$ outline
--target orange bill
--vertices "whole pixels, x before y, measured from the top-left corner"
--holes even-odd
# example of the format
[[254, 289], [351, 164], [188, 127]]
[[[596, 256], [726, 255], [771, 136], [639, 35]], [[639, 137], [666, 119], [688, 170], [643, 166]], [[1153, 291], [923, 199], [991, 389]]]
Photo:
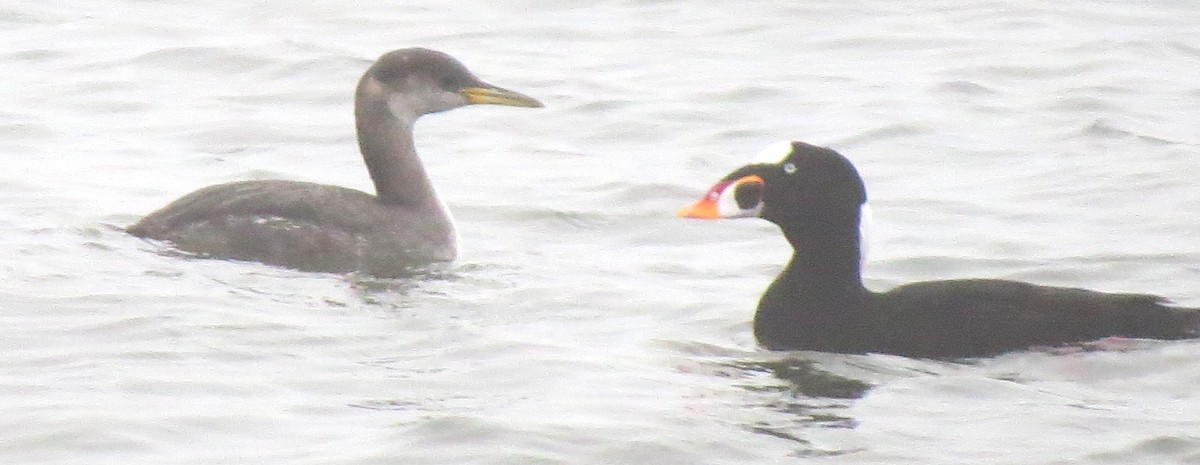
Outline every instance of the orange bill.
[[722, 192], [732, 183], [725, 181], [713, 186], [702, 198], [689, 205], [682, 208], [676, 213], [678, 217], [701, 219], [717, 219], [721, 218], [717, 206], [717, 202]]
[[739, 185], [751, 183], [763, 184], [764, 180], [756, 175], [747, 175], [732, 181], [722, 181], [713, 186], [702, 198], [678, 211], [677, 216], [686, 218], [707, 219], [734, 218], [748, 216], [742, 212], [727, 212], [726, 215], [722, 215], [718, 206], [718, 202], [723, 194], [728, 190], [732, 188], [736, 189]]
[[691, 204], [682, 208], [677, 212], [677, 216], [686, 218], [703, 219], [716, 219], [720, 218], [718, 212], [716, 203], [707, 198], [703, 198]]

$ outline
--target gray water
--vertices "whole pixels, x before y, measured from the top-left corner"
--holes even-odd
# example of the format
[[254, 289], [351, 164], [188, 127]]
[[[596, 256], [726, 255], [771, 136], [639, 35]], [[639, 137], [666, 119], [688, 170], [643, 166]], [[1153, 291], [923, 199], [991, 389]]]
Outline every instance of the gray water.
[[[696, 222], [672, 218], [673, 212], [768, 143], [791, 138], [834, 147], [854, 160], [866, 179], [876, 218], [866, 281], [874, 290], [925, 278], [990, 277], [1170, 296], [1180, 305], [1200, 306], [1200, 188], [1200, 5], [1192, 0], [1017, 2], [971, 0], [754, 2], [653, 1], [365, 2], [269, 0], [219, 3], [104, 0], [73, 4], [10, 0], [0, 11], [0, 381], [0, 462], [17, 464], [410, 463], [433, 464], [1200, 463], [1200, 342], [1128, 341], [1101, 351], [1025, 351], [982, 360], [943, 362], [889, 356], [767, 352], [756, 348], [748, 325], [757, 299], [789, 253], [776, 228], [759, 221]], [[194, 188], [232, 180], [287, 178], [370, 189], [353, 137], [350, 100], [355, 80], [378, 54], [409, 45], [449, 51], [486, 80], [543, 99], [546, 109], [469, 108], [422, 119], [417, 146], [463, 234], [464, 256], [450, 272], [404, 282], [298, 272], [255, 264], [187, 258], [118, 229]]]

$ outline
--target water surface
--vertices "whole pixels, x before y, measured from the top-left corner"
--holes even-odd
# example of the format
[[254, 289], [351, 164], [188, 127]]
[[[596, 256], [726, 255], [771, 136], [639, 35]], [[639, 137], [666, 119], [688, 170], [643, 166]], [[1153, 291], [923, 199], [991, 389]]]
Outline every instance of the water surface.
[[[866, 179], [876, 218], [866, 282], [876, 290], [923, 278], [988, 277], [1167, 295], [1183, 305], [1200, 306], [1200, 191], [1194, 187], [1200, 136], [1200, 7], [1190, 1], [949, 2], [755, 2], [726, 6], [694, 1], [388, 3], [258, 1], [227, 5], [113, 0], [66, 6], [20, 0], [0, 7], [0, 160], [0, 328], [0, 461], [15, 463], [207, 464], [212, 463], [595, 463], [1200, 463], [1200, 343], [1132, 341], [1119, 350], [1016, 353], [985, 360], [942, 362], [887, 356], [764, 352], [755, 347], [749, 324], [757, 298], [786, 260], [787, 246], [773, 226], [756, 221], [694, 222], [672, 218], [672, 212], [770, 142], [792, 138], [832, 146], [852, 158]], [[451, 52], [485, 80], [541, 98], [546, 109], [469, 108], [426, 118], [417, 126], [419, 148], [463, 235], [464, 257], [450, 272], [415, 280], [385, 281], [183, 257], [119, 232], [121, 227], [196, 187], [234, 180], [280, 178], [371, 188], [354, 143], [350, 104], [355, 79], [383, 51], [420, 45]]]

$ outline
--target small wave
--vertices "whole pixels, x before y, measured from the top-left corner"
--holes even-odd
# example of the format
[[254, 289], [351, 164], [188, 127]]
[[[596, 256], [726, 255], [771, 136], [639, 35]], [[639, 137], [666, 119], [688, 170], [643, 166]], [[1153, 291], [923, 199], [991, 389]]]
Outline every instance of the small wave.
[[[56, 11], [45, 11], [50, 8], [40, 11], [34, 10], [28, 7], [18, 6], [22, 4], [17, 4], [10, 6], [6, 5], [0, 11], [0, 23], [9, 26], [52, 25], [57, 25], [71, 22], [74, 18], [69, 14]], [[61, 11], [65, 12], [70, 11], [70, 9], [62, 9]]]
[[550, 208], [532, 207], [517, 205], [466, 205], [455, 207], [455, 211], [465, 215], [485, 217], [510, 223], [520, 223], [524, 222], [537, 223], [555, 223], [568, 226], [573, 229], [594, 229], [609, 222], [608, 215], [593, 212], [571, 211]]
[[327, 72], [340, 70], [348, 74], [357, 75], [371, 65], [372, 60], [353, 57], [332, 51], [325, 53], [321, 56], [314, 58], [294, 60], [272, 66], [265, 70], [266, 77], [284, 78], [311, 73], [313, 69], [322, 70], [321, 76], [327, 76]]
[[75, 71], [84, 72], [110, 72], [116, 69], [131, 67], [137, 69], [168, 69], [176, 72], [197, 71], [220, 74], [242, 74], [265, 69], [273, 63], [273, 59], [267, 56], [233, 48], [197, 46], [163, 48], [127, 57], [86, 62], [75, 67]]
[[788, 92], [778, 87], [765, 86], [759, 85], [749, 85], [715, 93], [712, 97], [713, 101], [724, 102], [749, 102], [751, 103], [771, 99], [779, 99], [787, 96]]
[[1067, 97], [1062, 97], [1044, 106], [1045, 109], [1059, 111], [1096, 112], [1118, 112], [1119, 108], [1111, 104], [1106, 100], [1099, 98], [1087, 96], [1071, 96]]
[[0, 134], [6, 142], [11, 142], [17, 140], [43, 140], [48, 139], [55, 135], [55, 131], [51, 127], [44, 124], [36, 123], [24, 123], [0, 124]]
[[1194, 46], [1189, 44], [1178, 42], [1171, 42], [1167, 46], [1178, 52], [1193, 58], [1200, 58], [1200, 47]]
[[660, 183], [643, 183], [609, 182], [596, 187], [595, 191], [603, 193], [615, 204], [626, 205], [649, 199], [674, 198], [689, 198], [698, 194], [697, 187], [686, 187], [672, 184]]
[[603, 100], [585, 101], [573, 106], [572, 110], [582, 113], [593, 114], [602, 114], [604, 113], [623, 110], [633, 105], [633, 101], [625, 99], [621, 100], [611, 99]]
[[1110, 59], [1099, 59], [1078, 63], [1054, 66], [1042, 65], [1035, 66], [1011, 65], [988, 65], [957, 69], [957, 74], [962, 74], [1000, 78], [1041, 79], [1048, 79], [1067, 78], [1074, 79], [1106, 69], [1113, 68], [1116, 62]]
[[[1194, 463], [1200, 459], [1200, 439], [1192, 435], [1182, 434], [1178, 436], [1160, 436], [1147, 439], [1131, 445], [1121, 450], [1099, 454], [1092, 456], [1100, 463], [1131, 463], [1146, 462], [1147, 458], [1154, 457], [1151, 461], [1159, 463]], [[1171, 458], [1179, 459], [1177, 462]]]
[[1153, 143], [1159, 145], [1168, 145], [1179, 144], [1180, 142], [1140, 133], [1133, 130], [1120, 127], [1115, 123], [1106, 119], [1101, 118], [1095, 120], [1086, 126], [1077, 131], [1078, 135], [1091, 138], [1108, 139], [1113, 139], [1134, 138], [1141, 141]]
[[851, 146], [891, 139], [902, 138], [917, 135], [927, 131], [923, 128], [913, 125], [897, 123], [868, 129], [859, 133], [836, 141], [833, 145], [846, 146]]
[[217, 71], [223, 73], [243, 73], [263, 69], [272, 63], [271, 59], [235, 49], [216, 47], [204, 47], [191, 46], [167, 48], [142, 54], [127, 61], [131, 64], [171, 67], [184, 70], [193, 69], [208, 71]]
[[813, 42], [812, 48], [835, 51], [878, 50], [882, 44], [886, 46], [888, 50], [929, 50], [950, 49], [968, 44], [963, 39], [925, 35], [881, 34], [843, 37]]
[[812, 398], [847, 399], [861, 398], [872, 387], [870, 383], [844, 376], [819, 368], [814, 361], [800, 357], [788, 357], [769, 360], [753, 359], [745, 359], [722, 363], [724, 367], [747, 373], [768, 373], [785, 383], [785, 387], [793, 393]]
[[39, 49], [30, 49], [10, 53], [3, 56], [4, 61], [26, 61], [44, 63], [56, 60], [60, 60], [68, 56], [68, 53], [61, 50]]
[[955, 80], [939, 84], [933, 87], [934, 92], [947, 93], [952, 93], [968, 95], [993, 95], [998, 94], [998, 92], [986, 86], [975, 82], [964, 80]]

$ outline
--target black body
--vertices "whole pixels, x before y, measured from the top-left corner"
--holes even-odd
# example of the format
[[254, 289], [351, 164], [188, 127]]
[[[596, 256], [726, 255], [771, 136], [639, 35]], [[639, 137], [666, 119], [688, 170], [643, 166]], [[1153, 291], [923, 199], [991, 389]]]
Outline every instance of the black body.
[[1165, 306], [1165, 299], [1151, 295], [1098, 292], [1080, 289], [1044, 286], [1005, 280], [975, 279], [920, 282], [901, 286], [886, 292], [872, 292], [863, 286], [860, 269], [859, 215], [866, 198], [862, 180], [850, 161], [832, 150], [795, 141], [790, 152], [781, 162], [746, 165], [727, 176], [722, 183], [757, 175], [762, 183], [736, 199], [738, 208], [753, 208], [753, 196], [759, 200], [758, 215], [778, 225], [795, 251], [790, 262], [761, 298], [754, 321], [754, 332], [760, 344], [771, 349], [795, 349], [850, 353], [878, 352], [910, 356], [944, 358], [983, 356], [1032, 347], [1087, 342], [1111, 336], [1135, 338], [1177, 339], [1198, 337], [1200, 311]]

